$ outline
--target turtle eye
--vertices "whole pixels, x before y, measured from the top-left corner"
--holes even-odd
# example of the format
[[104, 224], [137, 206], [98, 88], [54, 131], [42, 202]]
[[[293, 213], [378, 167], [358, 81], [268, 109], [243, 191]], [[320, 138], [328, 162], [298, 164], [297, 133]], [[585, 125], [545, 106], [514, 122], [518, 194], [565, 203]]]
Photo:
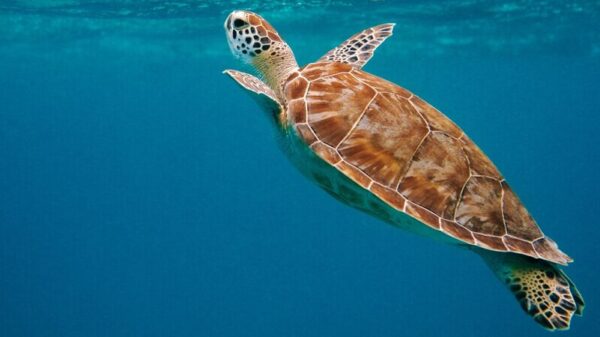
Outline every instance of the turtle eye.
[[248, 24], [243, 20], [239, 19], [235, 19], [233, 23], [234, 28], [238, 29], [242, 28]]

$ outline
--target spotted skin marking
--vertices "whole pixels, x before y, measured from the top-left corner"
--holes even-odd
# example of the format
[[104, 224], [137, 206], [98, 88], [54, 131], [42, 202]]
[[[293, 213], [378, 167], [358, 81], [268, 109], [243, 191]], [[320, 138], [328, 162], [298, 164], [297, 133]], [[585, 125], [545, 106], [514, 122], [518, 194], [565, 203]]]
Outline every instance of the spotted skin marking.
[[574, 314], [581, 315], [584, 307], [584, 302], [578, 290], [561, 270], [543, 261], [533, 261], [527, 264], [508, 266], [502, 272], [501, 277], [509, 289], [515, 296], [524, 311], [547, 330], [568, 330], [571, 319]]
[[354, 35], [332, 50], [319, 59], [319, 61], [337, 62], [351, 65], [357, 68], [362, 68], [371, 58], [376, 48], [384, 42], [389, 37], [393, 34], [394, 24], [382, 24], [363, 31]]
[[262, 78], [275, 94], [279, 103], [284, 101], [283, 87], [289, 75], [299, 68], [291, 49], [268, 22], [257, 14], [252, 12], [240, 10], [241, 11], [233, 11], [227, 18], [224, 25], [228, 43], [232, 53], [246, 63], [250, 64], [260, 72]]
[[274, 41], [282, 42], [279, 36], [267, 22], [255, 14], [246, 12], [245, 18], [235, 18], [229, 17], [225, 24], [225, 29], [228, 31], [230, 44], [232, 51], [253, 57], [269, 50]]

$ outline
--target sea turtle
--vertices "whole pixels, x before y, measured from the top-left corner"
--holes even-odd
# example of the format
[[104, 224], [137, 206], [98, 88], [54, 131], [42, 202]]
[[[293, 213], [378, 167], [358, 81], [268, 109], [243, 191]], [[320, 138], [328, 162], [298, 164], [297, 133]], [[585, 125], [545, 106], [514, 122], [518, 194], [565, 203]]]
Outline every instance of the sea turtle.
[[260, 16], [248, 11], [234, 11], [227, 18], [224, 25], [228, 42], [233, 54], [256, 68], [265, 82], [249, 74], [233, 70], [224, 71], [264, 107], [277, 127], [280, 143], [288, 156], [301, 172], [339, 200], [398, 227], [470, 249], [480, 255], [497, 276], [514, 294], [524, 310], [545, 328], [552, 330], [568, 329], [573, 314], [581, 315], [584, 307], [583, 298], [574, 284], [556, 264], [565, 265], [573, 260], [558, 248], [557, 244], [544, 234], [495, 166], [462, 130], [443, 114], [408, 90], [362, 70], [378, 46], [392, 35], [394, 24], [381, 24], [354, 35], [313, 63], [299, 68], [291, 49], [272, 26]]

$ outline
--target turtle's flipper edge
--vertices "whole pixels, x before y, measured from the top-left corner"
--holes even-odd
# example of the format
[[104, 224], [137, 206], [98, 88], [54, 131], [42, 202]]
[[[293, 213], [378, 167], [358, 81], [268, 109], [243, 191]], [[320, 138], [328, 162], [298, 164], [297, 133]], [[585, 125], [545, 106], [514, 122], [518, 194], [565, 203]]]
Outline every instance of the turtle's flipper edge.
[[524, 311], [543, 327], [549, 330], [568, 330], [572, 319], [573, 315], [582, 315], [585, 303], [582, 296], [574, 284], [559, 267], [546, 261], [508, 253], [500, 253], [490, 257], [484, 256], [484, 258], [500, 279], [515, 296]]

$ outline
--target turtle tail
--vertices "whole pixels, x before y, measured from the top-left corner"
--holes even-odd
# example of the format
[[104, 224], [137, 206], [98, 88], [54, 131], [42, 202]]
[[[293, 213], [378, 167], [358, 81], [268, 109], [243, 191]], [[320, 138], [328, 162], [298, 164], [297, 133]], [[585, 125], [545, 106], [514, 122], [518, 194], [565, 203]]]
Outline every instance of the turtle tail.
[[515, 296], [524, 311], [538, 323], [548, 330], [568, 330], [573, 315], [582, 315], [585, 304], [582, 296], [575, 285], [559, 267], [549, 262], [522, 255], [510, 253], [482, 252], [481, 255], [496, 275], [508, 288]]

